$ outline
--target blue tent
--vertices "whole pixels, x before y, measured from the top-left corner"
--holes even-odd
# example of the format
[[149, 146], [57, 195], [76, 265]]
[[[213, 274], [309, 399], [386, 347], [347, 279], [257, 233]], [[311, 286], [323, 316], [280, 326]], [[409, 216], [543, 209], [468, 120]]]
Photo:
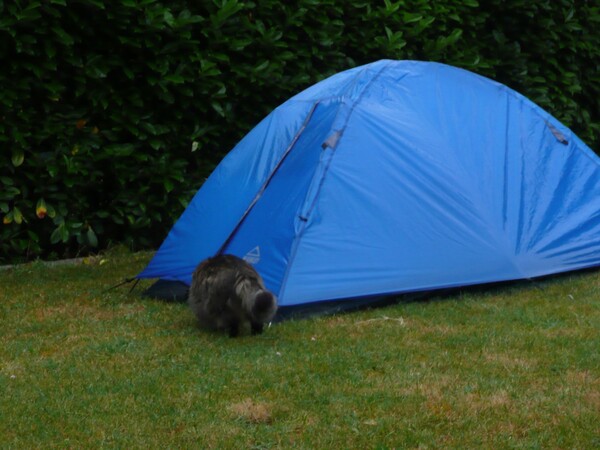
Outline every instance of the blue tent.
[[580, 139], [543, 109], [506, 86], [469, 72], [439, 63], [383, 60], [336, 74], [310, 87], [279, 106], [242, 139], [205, 182], [140, 277], [189, 285], [194, 268], [201, 260], [218, 253], [230, 253], [243, 257], [255, 266], [283, 308], [319, 302], [372, 297], [535, 277], [600, 265], [600, 159]]

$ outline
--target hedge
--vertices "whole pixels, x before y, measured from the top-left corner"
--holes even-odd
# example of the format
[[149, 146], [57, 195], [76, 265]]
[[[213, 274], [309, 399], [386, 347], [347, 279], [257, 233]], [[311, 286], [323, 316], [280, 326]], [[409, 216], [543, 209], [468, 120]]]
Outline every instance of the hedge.
[[294, 2], [220, 0], [216, 1], [79, 0], [16, 1], [0, 2], [0, 216], [0, 263], [83, 254], [120, 242], [135, 248], [156, 247], [204, 179], [235, 142], [274, 107], [299, 90], [338, 71], [383, 58], [433, 60], [466, 68], [507, 84], [550, 111], [595, 149], [600, 150], [600, 9], [594, 1], [464, 0], [417, 0], [383, 1], [301, 0]]

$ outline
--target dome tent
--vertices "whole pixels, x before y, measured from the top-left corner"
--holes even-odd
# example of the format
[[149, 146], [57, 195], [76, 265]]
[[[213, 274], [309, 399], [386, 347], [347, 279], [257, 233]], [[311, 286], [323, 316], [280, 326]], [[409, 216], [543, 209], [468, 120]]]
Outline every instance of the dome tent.
[[438, 63], [384, 60], [341, 72], [310, 87], [279, 106], [246, 135], [215, 169], [175, 225], [150, 263], [137, 278], [159, 278], [155, 293], [162, 287], [185, 288], [190, 283], [193, 270], [201, 260], [219, 253], [235, 254], [252, 263], [278, 298], [282, 314], [288, 309], [334, 304], [349, 307], [381, 296], [536, 277], [600, 265], [600, 158], [568, 129], [534, 103], [505, 86], [471, 72]]

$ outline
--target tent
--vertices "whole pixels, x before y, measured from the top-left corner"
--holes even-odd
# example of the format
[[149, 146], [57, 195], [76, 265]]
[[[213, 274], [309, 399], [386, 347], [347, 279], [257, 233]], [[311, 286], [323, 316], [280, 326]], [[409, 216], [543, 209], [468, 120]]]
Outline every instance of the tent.
[[417, 292], [542, 276], [600, 265], [600, 159], [574, 133], [537, 105], [502, 84], [458, 68], [431, 62], [383, 60], [335, 74], [298, 94], [275, 109], [240, 141], [206, 180], [139, 278], [160, 278], [154, 289], [154, 295], [183, 295], [198, 261], [221, 252], [238, 255], [253, 264], [278, 298], [282, 313], [295, 308], [314, 310], [331, 304], [343, 308], [392, 294]]

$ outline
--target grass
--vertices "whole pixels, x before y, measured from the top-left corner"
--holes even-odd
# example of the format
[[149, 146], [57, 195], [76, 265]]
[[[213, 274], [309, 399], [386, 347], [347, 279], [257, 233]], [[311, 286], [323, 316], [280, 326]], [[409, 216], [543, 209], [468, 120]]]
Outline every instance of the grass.
[[126, 286], [106, 293], [105, 289], [140, 271], [151, 255], [113, 251], [79, 265], [51, 267], [36, 263], [0, 271], [0, 448], [564, 448], [599, 448], [600, 440], [600, 271], [566, 275], [536, 284], [524, 283], [344, 315], [286, 322], [272, 326], [262, 336], [233, 339], [200, 331], [186, 306], [139, 298], [139, 290], [129, 295]]

